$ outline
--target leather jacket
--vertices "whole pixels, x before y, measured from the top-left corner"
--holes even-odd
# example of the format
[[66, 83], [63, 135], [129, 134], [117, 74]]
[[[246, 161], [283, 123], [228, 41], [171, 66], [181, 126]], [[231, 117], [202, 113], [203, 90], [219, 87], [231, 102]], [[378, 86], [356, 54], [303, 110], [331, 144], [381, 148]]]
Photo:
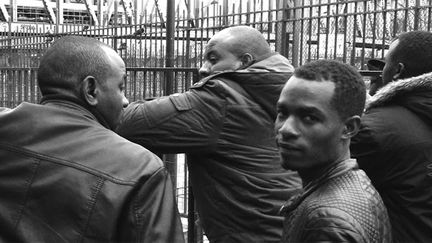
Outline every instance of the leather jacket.
[[283, 242], [362, 242], [366, 243], [373, 242], [391, 242], [391, 228], [386, 209], [379, 195], [364, 172], [358, 169], [356, 161], [351, 159], [330, 166], [323, 175], [304, 186], [304, 193], [299, 195], [286, 203], [281, 211], [285, 216], [284, 227]]
[[152, 153], [140, 146], [130, 142], [101, 125], [92, 113], [76, 103], [62, 100], [47, 100], [42, 105], [23, 103], [13, 110], [0, 112], [0, 242], [171, 242], [184, 242], [183, 235], [170, 177], [161, 160]]

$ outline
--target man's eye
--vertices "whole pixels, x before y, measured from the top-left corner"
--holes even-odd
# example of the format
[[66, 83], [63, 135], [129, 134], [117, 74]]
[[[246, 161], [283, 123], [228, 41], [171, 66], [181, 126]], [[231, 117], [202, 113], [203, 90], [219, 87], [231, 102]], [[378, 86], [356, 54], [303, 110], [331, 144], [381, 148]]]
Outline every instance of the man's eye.
[[304, 117], [303, 115], [303, 120], [309, 123], [314, 123], [319, 121], [319, 118], [315, 116], [311, 115], [305, 115]]
[[217, 58], [215, 57], [210, 57], [209, 56], [208, 61], [213, 64], [217, 62]]

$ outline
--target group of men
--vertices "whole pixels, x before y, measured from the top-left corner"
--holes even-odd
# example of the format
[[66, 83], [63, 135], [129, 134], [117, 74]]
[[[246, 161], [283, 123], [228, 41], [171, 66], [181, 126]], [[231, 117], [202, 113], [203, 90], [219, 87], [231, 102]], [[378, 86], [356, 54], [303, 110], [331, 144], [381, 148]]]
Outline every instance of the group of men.
[[163, 163], [154, 153], [186, 153], [191, 182], [201, 223], [210, 242], [305, 242], [313, 241], [400, 242], [426, 242], [432, 240], [432, 141], [432, 73], [432, 33], [419, 31], [403, 33], [393, 41], [387, 54], [383, 74], [383, 86], [366, 102], [366, 87], [362, 77], [355, 68], [334, 60], [317, 60], [294, 69], [286, 58], [272, 51], [262, 34], [256, 29], [245, 26], [235, 26], [218, 31], [207, 43], [200, 73], [204, 78], [195, 84], [187, 92], [129, 104], [124, 94], [126, 71], [124, 62], [114, 50], [96, 39], [74, 36], [61, 37], [43, 54], [38, 71], [38, 84], [43, 97], [40, 104], [23, 103], [16, 108], [0, 110], [0, 210], [0, 241], [8, 242], [185, 242], [170, 177]]

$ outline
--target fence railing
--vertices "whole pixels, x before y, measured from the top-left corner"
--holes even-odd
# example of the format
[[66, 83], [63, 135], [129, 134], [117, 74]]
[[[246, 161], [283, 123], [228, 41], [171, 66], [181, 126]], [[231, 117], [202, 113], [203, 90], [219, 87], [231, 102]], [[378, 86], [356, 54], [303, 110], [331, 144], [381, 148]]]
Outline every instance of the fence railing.
[[373, 58], [382, 59], [392, 39], [401, 32], [415, 30], [431, 31], [432, 21], [432, 0], [350, 0], [346, 1], [328, 0], [273, 0], [265, 1], [235, 0], [232, 4], [227, 1], [214, 1], [215, 4], [197, 6], [189, 11], [177, 11], [174, 18], [175, 24], [173, 53], [167, 53], [167, 19], [162, 19], [159, 15], [142, 13], [141, 21], [131, 25], [123, 18], [118, 18], [109, 25], [26, 23], [18, 23], [0, 22], [0, 67], [33, 67], [38, 65], [39, 59], [43, 52], [55, 39], [65, 35], [81, 35], [95, 37], [111, 46], [119, 52], [128, 67], [163, 67], [168, 56], [173, 57], [174, 67], [201, 67], [205, 44], [214, 33], [229, 26], [238, 25], [250, 25], [261, 31], [271, 45], [272, 49], [287, 57], [297, 66], [316, 59], [337, 59], [362, 69], [367, 60]]
[[37, 103], [40, 98], [40, 93], [37, 86], [36, 77], [36, 68], [0, 68], [0, 106], [12, 108], [18, 105], [22, 102], [25, 101], [33, 103]]

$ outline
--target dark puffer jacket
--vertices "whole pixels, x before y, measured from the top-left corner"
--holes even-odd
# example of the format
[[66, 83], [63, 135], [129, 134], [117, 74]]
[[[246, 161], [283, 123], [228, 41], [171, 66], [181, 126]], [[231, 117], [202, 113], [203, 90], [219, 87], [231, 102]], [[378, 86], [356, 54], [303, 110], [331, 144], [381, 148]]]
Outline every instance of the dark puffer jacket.
[[286, 215], [284, 226], [284, 234], [282, 242], [360, 242], [369, 243], [376, 242], [378, 243], [391, 242], [391, 228], [386, 209], [379, 195], [363, 171], [359, 170], [355, 160], [347, 160], [331, 166], [321, 177], [305, 185], [304, 193], [287, 203], [282, 209], [282, 213]]
[[127, 108], [122, 124], [118, 130], [119, 134], [158, 153], [186, 153], [195, 197], [200, 218], [206, 234], [211, 242], [280, 242], [283, 218], [278, 215], [278, 208], [295, 192], [301, 188], [300, 179], [296, 173], [284, 170], [281, 166], [278, 150], [276, 146], [273, 125], [276, 115], [276, 103], [282, 88], [293, 70], [287, 59], [279, 55], [274, 55], [251, 66], [245, 70], [216, 74], [197, 83], [187, 92], [146, 102], [134, 102]]
[[52, 100], [40, 105], [24, 103], [12, 110], [0, 112], [0, 242], [168, 242], [184, 242], [180, 221], [170, 178], [161, 160], [152, 153], [138, 145], [130, 142], [101, 125], [93, 115], [81, 106], [67, 101]]
[[391, 83], [381, 89], [372, 98], [362, 119], [362, 126], [360, 132], [352, 141], [351, 148], [352, 154], [358, 161], [359, 165], [367, 174], [381, 195], [389, 213], [395, 240], [401, 242], [432, 242], [432, 73]]

